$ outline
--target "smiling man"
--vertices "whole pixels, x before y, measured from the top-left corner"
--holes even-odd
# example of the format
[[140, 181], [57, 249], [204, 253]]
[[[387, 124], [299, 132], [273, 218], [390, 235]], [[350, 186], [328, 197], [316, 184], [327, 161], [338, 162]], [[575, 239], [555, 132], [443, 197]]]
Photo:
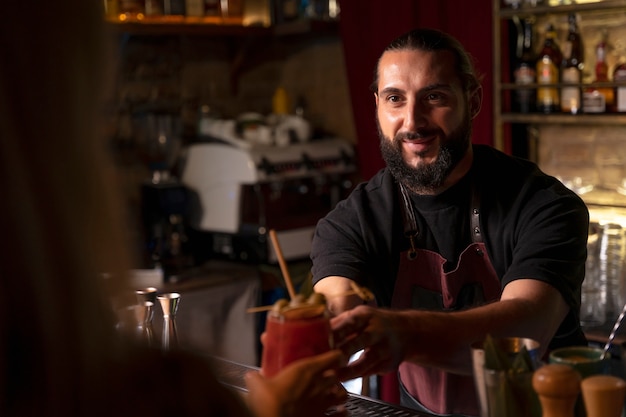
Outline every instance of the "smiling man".
[[[399, 50], [385, 53], [379, 63], [380, 72], [378, 81], [380, 86], [375, 95], [377, 107], [377, 122], [381, 139], [381, 152], [392, 174], [410, 189], [418, 193], [434, 194], [453, 183], [469, 169], [471, 162], [471, 120], [480, 110], [482, 88], [473, 83], [467, 93], [454, 69], [455, 56], [449, 51], [428, 52], [420, 50]], [[449, 176], [455, 170], [459, 175]]]
[[[358, 188], [317, 225], [312, 251], [314, 289], [328, 296], [336, 342], [347, 354], [364, 349], [364, 354], [345, 370], [345, 378], [397, 371], [404, 406], [444, 415], [479, 416], [479, 408], [471, 373], [470, 344], [488, 335], [530, 337], [540, 342], [543, 353], [555, 347], [587, 343], [579, 325], [580, 289], [584, 274], [589, 217], [583, 201], [554, 178], [543, 173], [534, 163], [507, 155], [490, 147], [472, 144], [472, 121], [481, 108], [482, 88], [470, 58], [458, 40], [436, 30], [419, 29], [400, 36], [387, 47], [379, 59], [373, 87], [381, 151], [387, 166]], [[375, 303], [365, 306], [359, 297], [339, 295], [349, 291], [351, 280], [371, 289], [376, 297]]]

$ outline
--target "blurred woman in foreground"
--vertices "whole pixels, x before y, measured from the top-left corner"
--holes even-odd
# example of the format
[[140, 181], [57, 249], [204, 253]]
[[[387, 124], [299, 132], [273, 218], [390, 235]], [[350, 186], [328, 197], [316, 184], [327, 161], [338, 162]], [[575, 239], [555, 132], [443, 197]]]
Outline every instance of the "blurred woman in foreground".
[[[5, 22], [0, 27], [0, 42], [5, 57], [0, 68], [0, 225], [3, 240], [0, 256], [0, 416], [167, 416], [234, 416], [252, 414], [258, 416], [322, 415], [326, 407], [344, 402], [346, 394], [338, 386], [334, 370], [343, 363], [338, 351], [296, 364], [269, 381], [257, 374], [248, 375], [249, 409], [237, 397], [217, 382], [205, 360], [181, 352], [161, 353], [125, 343], [116, 331], [108, 291], [118, 294], [127, 290], [124, 277], [133, 264], [133, 255], [124, 232], [126, 222], [114, 170], [102, 136], [103, 94], [110, 86], [111, 57], [106, 41], [100, 1], [67, 0], [59, 2], [8, 2], [4, 6]], [[100, 275], [105, 271], [112, 275], [105, 291]]]

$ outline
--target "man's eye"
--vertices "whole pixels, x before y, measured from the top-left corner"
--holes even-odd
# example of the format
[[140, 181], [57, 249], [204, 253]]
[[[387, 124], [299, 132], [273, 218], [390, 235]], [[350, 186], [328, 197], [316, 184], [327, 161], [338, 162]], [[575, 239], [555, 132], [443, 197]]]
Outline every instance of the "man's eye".
[[396, 95], [390, 95], [389, 97], [388, 95], [387, 101], [392, 102], [399, 102], [401, 100], [400, 96]]

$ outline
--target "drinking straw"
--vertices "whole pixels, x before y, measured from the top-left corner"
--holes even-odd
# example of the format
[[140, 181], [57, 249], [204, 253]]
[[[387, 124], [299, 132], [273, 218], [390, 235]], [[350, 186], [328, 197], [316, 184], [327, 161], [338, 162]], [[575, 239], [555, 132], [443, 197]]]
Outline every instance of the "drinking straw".
[[276, 255], [281, 269], [284, 280], [286, 284], [289, 295], [291, 299], [295, 299], [296, 295], [292, 281], [279, 243], [275, 229], [270, 229], [269, 233], [274, 249]]

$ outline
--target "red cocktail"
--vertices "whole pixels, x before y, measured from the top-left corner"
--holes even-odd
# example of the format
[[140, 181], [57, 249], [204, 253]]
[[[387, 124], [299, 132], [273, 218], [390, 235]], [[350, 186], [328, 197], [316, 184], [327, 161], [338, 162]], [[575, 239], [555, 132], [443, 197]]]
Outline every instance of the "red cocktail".
[[263, 350], [261, 366], [261, 373], [267, 377], [272, 377], [288, 364], [299, 359], [323, 353], [331, 349], [332, 341], [332, 336], [329, 319], [325, 313], [319, 314], [312, 317], [292, 316], [291, 314], [285, 315], [272, 310], [267, 317], [266, 328], [263, 343]]

